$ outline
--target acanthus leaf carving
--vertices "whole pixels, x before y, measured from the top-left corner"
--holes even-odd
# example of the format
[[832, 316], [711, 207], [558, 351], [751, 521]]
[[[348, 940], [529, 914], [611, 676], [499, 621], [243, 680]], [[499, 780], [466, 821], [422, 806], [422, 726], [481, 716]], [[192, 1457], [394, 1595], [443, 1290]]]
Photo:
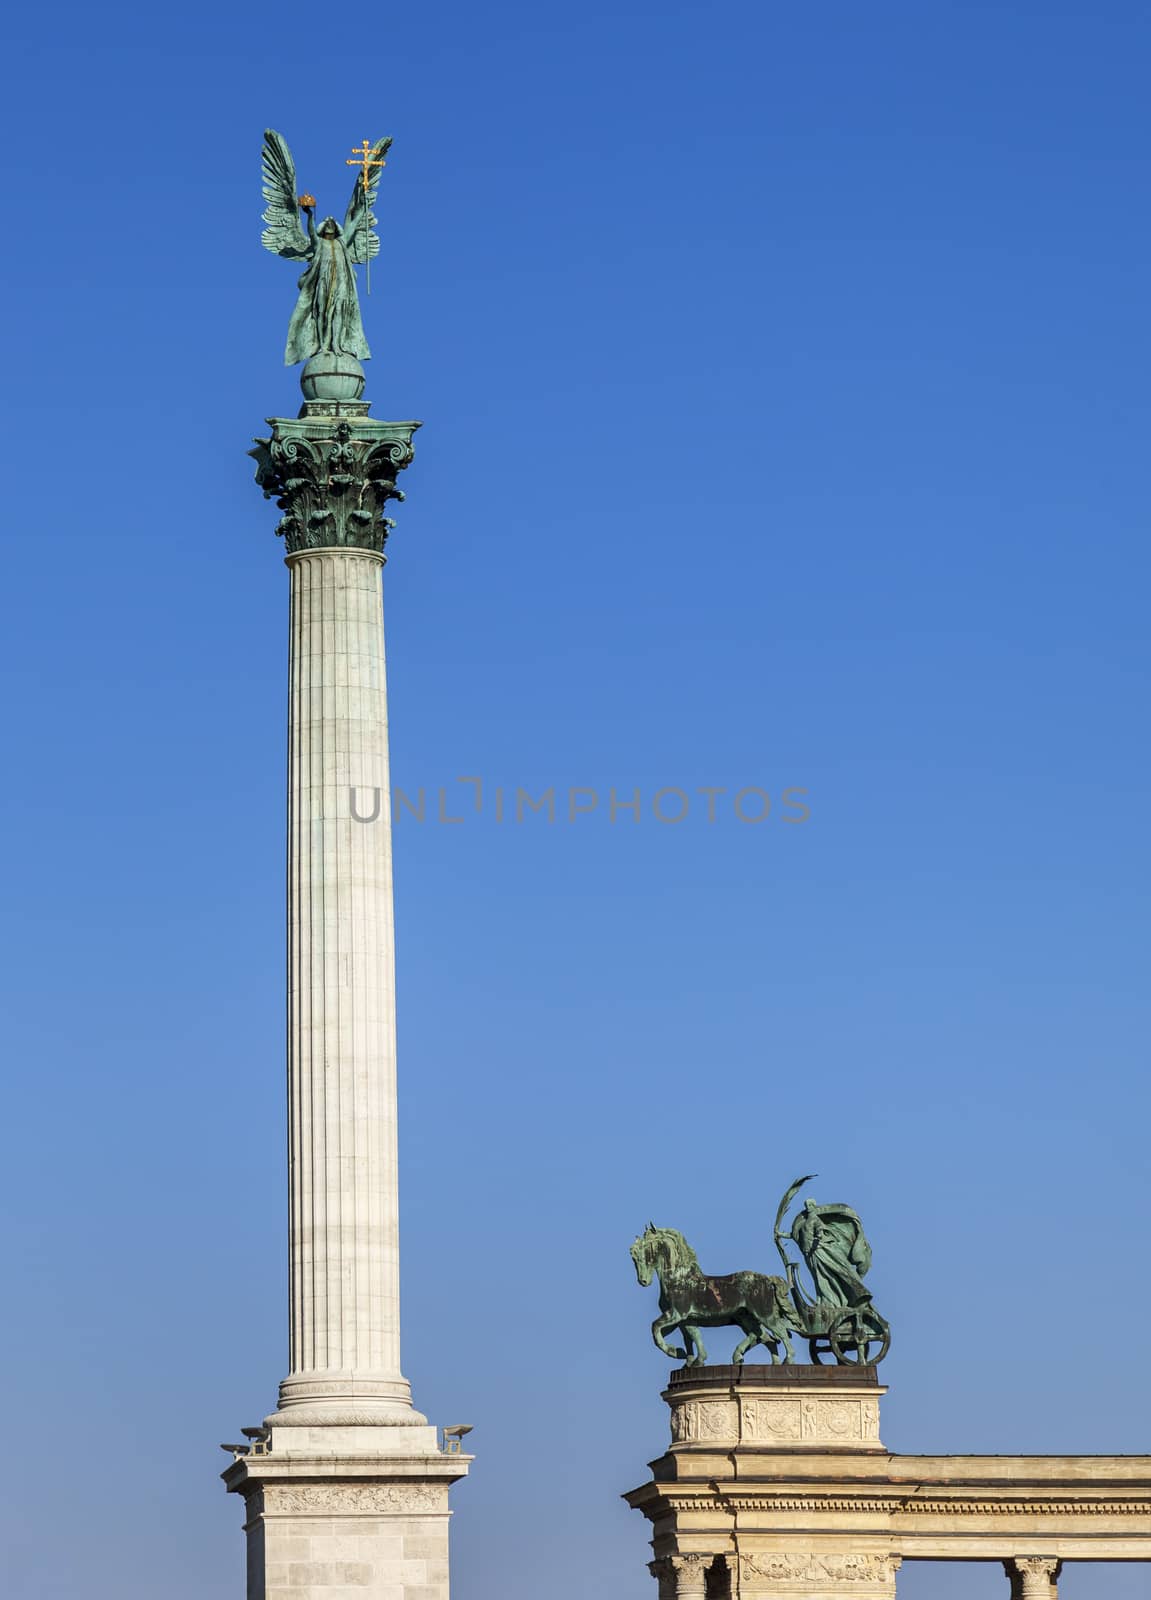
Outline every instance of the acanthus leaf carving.
[[393, 521], [383, 514], [388, 501], [404, 499], [395, 478], [413, 459], [412, 435], [417, 423], [389, 424], [364, 418], [353, 421], [334, 417], [308, 416], [297, 419], [273, 419], [271, 437], [255, 439], [256, 480], [267, 498], [273, 498], [284, 514], [276, 530], [284, 538], [288, 554], [315, 548], [352, 547], [382, 554]]

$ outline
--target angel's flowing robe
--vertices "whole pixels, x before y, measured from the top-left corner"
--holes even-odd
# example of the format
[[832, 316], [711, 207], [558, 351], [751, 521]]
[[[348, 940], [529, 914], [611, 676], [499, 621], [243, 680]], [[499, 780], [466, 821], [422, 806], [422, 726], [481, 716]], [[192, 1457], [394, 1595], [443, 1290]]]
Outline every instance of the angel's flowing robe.
[[342, 352], [362, 360], [370, 358], [370, 351], [363, 330], [353, 267], [338, 224], [334, 237], [316, 231], [309, 217], [310, 263], [298, 282], [299, 296], [289, 326], [284, 363], [290, 365], [307, 360], [321, 351]]

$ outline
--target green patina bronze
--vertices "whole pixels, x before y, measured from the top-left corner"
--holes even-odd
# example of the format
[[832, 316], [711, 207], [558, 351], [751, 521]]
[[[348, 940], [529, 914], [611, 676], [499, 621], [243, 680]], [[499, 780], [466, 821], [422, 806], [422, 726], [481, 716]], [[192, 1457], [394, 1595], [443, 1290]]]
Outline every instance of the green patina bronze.
[[367, 263], [380, 251], [372, 208], [389, 138], [364, 147], [354, 164], [360, 169], [342, 226], [329, 216], [315, 226], [313, 196], [296, 194], [296, 175], [290, 151], [280, 134], [268, 129], [263, 147], [264, 246], [277, 254], [306, 263], [288, 333], [285, 363], [306, 362], [300, 383], [306, 397], [298, 418], [269, 418], [270, 436], [255, 439], [256, 482], [284, 513], [277, 528], [289, 554], [319, 548], [354, 548], [382, 554], [393, 522], [384, 514], [389, 500], [404, 500], [395, 480], [413, 458], [413, 436], [420, 422], [384, 422], [369, 417], [370, 405], [361, 399], [365, 379], [360, 361], [370, 356], [361, 320], [354, 266]]
[[[706, 1353], [700, 1333], [700, 1327], [739, 1326], [745, 1333], [731, 1360], [740, 1365], [747, 1351], [760, 1342], [769, 1349], [773, 1364], [779, 1361], [779, 1344], [783, 1344], [788, 1362], [795, 1356], [788, 1332], [796, 1317], [785, 1278], [747, 1271], [716, 1277], [703, 1274], [694, 1251], [679, 1231], [650, 1224], [629, 1248], [640, 1285], [647, 1287], [655, 1274], [660, 1283], [660, 1313], [652, 1325], [652, 1336], [659, 1349], [673, 1359], [683, 1359], [690, 1367], [706, 1364]], [[684, 1339], [684, 1348], [669, 1346], [665, 1335], [678, 1330]]]
[[255, 440], [256, 479], [266, 498], [274, 498], [284, 514], [275, 532], [284, 537], [288, 554], [315, 548], [352, 547], [382, 553], [393, 522], [384, 513], [388, 500], [404, 500], [395, 478], [413, 459], [412, 437], [419, 422], [378, 422], [365, 415], [367, 404], [306, 403], [299, 419], [268, 419], [273, 435]]
[[[311, 194], [298, 195], [294, 162], [284, 138], [273, 130], [266, 130], [262, 157], [263, 187], [265, 202], [263, 244], [270, 252], [307, 264], [298, 284], [298, 300], [290, 321], [284, 364], [300, 363], [326, 352], [360, 361], [371, 357], [362, 324], [354, 266], [369, 263], [379, 252], [379, 237], [372, 231], [376, 220], [372, 210], [385, 153], [393, 141], [389, 138], [378, 140], [362, 165], [365, 176], [357, 177], [342, 225], [329, 215], [315, 226], [315, 202]], [[300, 221], [301, 211], [306, 218], [306, 232]]]
[[[767, 1348], [775, 1365], [782, 1344], [785, 1364], [794, 1360], [791, 1332], [806, 1338], [811, 1361], [821, 1364], [829, 1354], [839, 1364], [871, 1364], [883, 1359], [890, 1346], [890, 1325], [873, 1307], [871, 1294], [863, 1280], [871, 1265], [871, 1249], [856, 1211], [842, 1203], [818, 1204], [809, 1197], [794, 1218], [790, 1231], [783, 1230], [785, 1215], [799, 1190], [812, 1175], [795, 1180], [784, 1195], [777, 1210], [774, 1235], [787, 1278], [748, 1271], [717, 1277], [703, 1274], [694, 1251], [679, 1232], [650, 1224], [629, 1248], [639, 1283], [646, 1287], [658, 1275], [660, 1287], [660, 1313], [651, 1326], [654, 1343], [667, 1355], [697, 1367], [707, 1363], [700, 1327], [738, 1326], [745, 1336], [733, 1352], [732, 1364], [741, 1365], [747, 1352], [758, 1343]], [[796, 1246], [815, 1286], [812, 1295], [799, 1279], [799, 1265], [787, 1254], [787, 1242]], [[670, 1346], [666, 1336], [678, 1330], [685, 1341], [682, 1348]]]

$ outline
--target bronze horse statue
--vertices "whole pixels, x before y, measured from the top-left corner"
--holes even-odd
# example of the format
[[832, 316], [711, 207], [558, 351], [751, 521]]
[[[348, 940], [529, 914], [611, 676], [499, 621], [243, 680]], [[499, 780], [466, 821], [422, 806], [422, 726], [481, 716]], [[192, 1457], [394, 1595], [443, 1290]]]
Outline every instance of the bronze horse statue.
[[[784, 1363], [795, 1360], [789, 1330], [802, 1328], [785, 1278], [747, 1270], [719, 1277], [702, 1274], [696, 1254], [679, 1231], [649, 1225], [629, 1249], [641, 1287], [650, 1286], [654, 1274], [660, 1279], [659, 1315], [651, 1327], [657, 1347], [672, 1359], [683, 1359], [688, 1366], [704, 1366], [707, 1358], [699, 1328], [737, 1325], [745, 1334], [732, 1356], [732, 1364], [741, 1365], [748, 1350], [761, 1343], [770, 1351], [772, 1364], [779, 1363], [779, 1345], [785, 1347]], [[684, 1349], [668, 1345], [665, 1335], [678, 1329], [684, 1340]]]

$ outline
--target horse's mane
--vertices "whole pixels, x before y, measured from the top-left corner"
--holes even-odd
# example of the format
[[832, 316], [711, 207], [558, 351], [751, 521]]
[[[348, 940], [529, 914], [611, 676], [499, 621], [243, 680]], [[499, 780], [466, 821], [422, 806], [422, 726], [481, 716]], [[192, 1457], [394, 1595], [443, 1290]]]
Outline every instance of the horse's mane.
[[655, 1229], [656, 1237], [665, 1254], [668, 1266], [672, 1270], [692, 1269], [699, 1270], [699, 1262], [694, 1250], [679, 1231], [669, 1228]]

